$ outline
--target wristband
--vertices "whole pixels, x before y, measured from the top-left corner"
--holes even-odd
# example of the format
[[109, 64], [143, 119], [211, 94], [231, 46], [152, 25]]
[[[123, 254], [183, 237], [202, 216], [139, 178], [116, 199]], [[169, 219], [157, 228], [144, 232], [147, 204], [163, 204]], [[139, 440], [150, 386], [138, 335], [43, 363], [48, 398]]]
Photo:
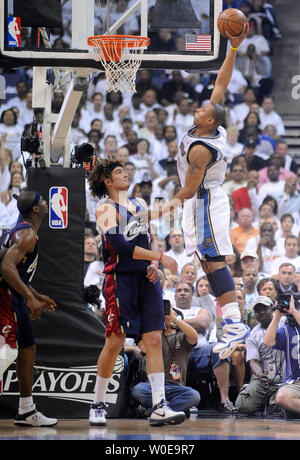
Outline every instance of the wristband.
[[174, 321], [174, 325], [175, 323], [176, 325], [181, 318], [178, 316], [177, 316]]
[[239, 50], [237, 49], [239, 48], [235, 48], [231, 46], [230, 45], [230, 49], [234, 50], [235, 51]]

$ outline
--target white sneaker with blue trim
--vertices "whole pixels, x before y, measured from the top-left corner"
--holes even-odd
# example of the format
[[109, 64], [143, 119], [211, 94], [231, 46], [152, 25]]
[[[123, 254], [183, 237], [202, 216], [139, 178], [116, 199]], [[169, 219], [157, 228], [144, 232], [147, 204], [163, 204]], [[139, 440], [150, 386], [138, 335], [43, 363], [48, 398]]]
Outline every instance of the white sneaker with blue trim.
[[166, 424], [170, 424], [175, 425], [181, 423], [185, 420], [186, 416], [184, 412], [179, 411], [177, 412], [172, 410], [168, 405], [167, 400], [161, 400], [158, 404], [154, 406], [150, 417], [149, 422], [151, 426], [161, 426]]
[[94, 426], [106, 426], [107, 422], [106, 421], [106, 407], [105, 403], [101, 402], [97, 403], [95, 403], [91, 404], [90, 408], [89, 417], [89, 421], [90, 425]]
[[249, 327], [240, 321], [235, 322], [230, 319], [226, 319], [222, 324], [224, 330], [224, 334], [218, 343], [213, 347], [212, 352], [219, 354], [220, 359], [226, 359], [246, 338], [249, 335], [250, 331]]

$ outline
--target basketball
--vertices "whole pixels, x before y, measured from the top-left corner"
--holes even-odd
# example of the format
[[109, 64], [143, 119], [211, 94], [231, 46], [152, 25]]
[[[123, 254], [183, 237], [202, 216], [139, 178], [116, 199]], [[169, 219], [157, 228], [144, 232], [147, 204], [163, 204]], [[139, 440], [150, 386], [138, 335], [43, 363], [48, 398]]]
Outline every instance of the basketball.
[[219, 31], [220, 31], [221, 35], [227, 38], [225, 32], [227, 31], [231, 36], [238, 37], [242, 33], [244, 24], [248, 22], [247, 18], [244, 13], [240, 10], [235, 8], [231, 8], [225, 10], [219, 15], [217, 23]]

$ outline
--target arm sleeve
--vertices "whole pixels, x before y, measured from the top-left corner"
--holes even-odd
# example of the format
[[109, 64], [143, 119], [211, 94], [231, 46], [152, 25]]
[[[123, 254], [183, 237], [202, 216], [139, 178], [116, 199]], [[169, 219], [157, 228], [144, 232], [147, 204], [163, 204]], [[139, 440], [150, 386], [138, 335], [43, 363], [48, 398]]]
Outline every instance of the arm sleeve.
[[135, 245], [127, 241], [126, 240], [119, 230], [119, 226], [115, 226], [110, 229], [105, 235], [105, 237], [109, 243], [118, 254], [123, 255], [130, 258], [132, 257], [135, 247]]

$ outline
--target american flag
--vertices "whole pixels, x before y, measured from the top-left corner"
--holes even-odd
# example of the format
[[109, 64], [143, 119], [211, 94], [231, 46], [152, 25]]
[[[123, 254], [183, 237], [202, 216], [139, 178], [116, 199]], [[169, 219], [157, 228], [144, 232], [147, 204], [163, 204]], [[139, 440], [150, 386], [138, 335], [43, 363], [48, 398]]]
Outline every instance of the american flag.
[[186, 37], [186, 50], [189, 51], [211, 51], [211, 35], [205, 35], [187, 34]]

